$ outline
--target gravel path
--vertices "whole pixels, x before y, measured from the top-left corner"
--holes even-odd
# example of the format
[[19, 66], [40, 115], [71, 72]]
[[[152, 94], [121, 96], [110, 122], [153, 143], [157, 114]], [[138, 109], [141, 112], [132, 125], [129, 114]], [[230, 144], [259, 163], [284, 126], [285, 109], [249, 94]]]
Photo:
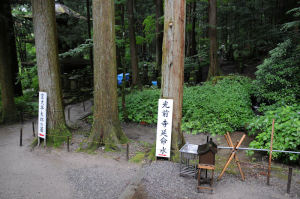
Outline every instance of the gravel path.
[[[0, 126], [0, 199], [69, 199], [73, 198], [78, 199], [94, 198], [105, 199], [115, 199], [119, 197], [135, 175], [141, 166], [137, 164], [129, 163], [123, 158], [114, 159], [109, 157], [109, 155], [104, 153], [99, 153], [95, 155], [91, 155], [84, 153], [66, 152], [65, 148], [59, 149], [53, 149], [41, 147], [37, 147], [32, 151], [29, 145], [33, 141], [31, 120], [22, 125], [18, 124], [4, 126]], [[22, 126], [23, 130], [23, 146], [19, 148], [19, 131]]]
[[[143, 166], [127, 162], [124, 153], [105, 153], [100, 150], [94, 155], [74, 152], [76, 145], [71, 146], [71, 152], [66, 152], [65, 146], [59, 149], [54, 149], [41, 147], [37, 147], [32, 151], [30, 145], [33, 139], [31, 121], [27, 121], [23, 125], [19, 124], [0, 126], [0, 199], [72, 199], [105, 199], [126, 198], [126, 192], [131, 194], [136, 192], [133, 198], [138, 199], [194, 199], [198, 198], [209, 199], [262, 199], [273, 199], [300, 198], [299, 177], [299, 172], [295, 174], [290, 195], [285, 195], [286, 181], [275, 178], [271, 178], [272, 186], [265, 186], [265, 176], [252, 177], [248, 176], [245, 182], [240, 181], [239, 176], [233, 175], [225, 174], [221, 181], [214, 183], [214, 194], [206, 193], [197, 193], [196, 188], [197, 180], [192, 178], [179, 177], [179, 165], [168, 161], [159, 161]], [[123, 128], [128, 137], [134, 140], [143, 142], [154, 143], [155, 137], [155, 127], [148, 127], [132, 124], [124, 124]], [[91, 102], [86, 102], [86, 112], [82, 112], [82, 108], [80, 104], [76, 104], [71, 110], [71, 115], [69, 124], [82, 126], [80, 122], [76, 122], [81, 116], [89, 111], [92, 104]], [[206, 135], [186, 135], [186, 140], [191, 143], [197, 144], [206, 140]], [[19, 147], [19, 131], [22, 126], [23, 130], [23, 147]], [[139, 143], [131, 146], [134, 150], [144, 148]], [[222, 143], [223, 138], [217, 137], [217, 142]], [[241, 134], [237, 132], [236, 139], [240, 138]], [[220, 156], [228, 155], [223, 152], [219, 152]], [[83, 128], [89, 129], [88, 124]]]
[[75, 193], [73, 195], [75, 199], [93, 199], [97, 198], [106, 199], [118, 198], [125, 189], [127, 185], [131, 182], [131, 180], [135, 175], [137, 169], [132, 169], [126, 168], [122, 165], [118, 164], [113, 167], [99, 166], [101, 167], [88, 168], [72, 169], [67, 172], [68, 178], [75, 189]]
[[[214, 181], [214, 191], [212, 195], [210, 192], [198, 193], [196, 190], [197, 180], [193, 178], [179, 176], [179, 164], [166, 161], [158, 161], [144, 168], [145, 176], [140, 184], [139, 191], [142, 193], [137, 194], [149, 199], [165, 199], [169, 198], [176, 199], [197, 199], [201, 198], [210, 199], [276, 199], [295, 198], [299, 198], [300, 194], [295, 192], [290, 196], [285, 194], [283, 189], [276, 186], [267, 186], [264, 179], [248, 178], [244, 183], [238, 178], [240, 177], [227, 174], [219, 181]], [[213, 178], [217, 179], [217, 175]]]

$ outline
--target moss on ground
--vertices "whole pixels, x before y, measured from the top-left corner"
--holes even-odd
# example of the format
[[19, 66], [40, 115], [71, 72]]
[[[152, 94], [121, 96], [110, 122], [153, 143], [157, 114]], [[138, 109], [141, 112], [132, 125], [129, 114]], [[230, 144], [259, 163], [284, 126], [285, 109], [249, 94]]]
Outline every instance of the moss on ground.
[[48, 130], [49, 134], [47, 136], [47, 146], [52, 146], [56, 148], [61, 146], [64, 142], [67, 142], [68, 136], [70, 140], [72, 137], [72, 135], [70, 131], [65, 125], [61, 125], [61, 126], [54, 129], [50, 129]]
[[138, 163], [142, 162], [145, 158], [146, 156], [145, 152], [137, 152], [135, 156], [130, 159], [129, 161], [134, 163]]

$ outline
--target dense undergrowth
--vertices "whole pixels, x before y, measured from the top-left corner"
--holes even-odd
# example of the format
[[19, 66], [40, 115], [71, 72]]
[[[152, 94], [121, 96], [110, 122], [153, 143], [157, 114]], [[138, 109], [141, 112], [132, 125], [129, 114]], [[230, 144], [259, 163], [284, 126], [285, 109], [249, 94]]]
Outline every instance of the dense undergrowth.
[[[251, 135], [256, 135], [255, 141], [251, 142], [250, 147], [255, 148], [270, 148], [270, 144], [272, 127], [272, 120], [275, 119], [274, 128], [274, 135], [273, 148], [277, 150], [296, 151], [300, 151], [300, 105], [294, 104], [279, 107], [273, 110], [267, 110], [263, 116], [258, 116], [253, 118], [248, 127], [249, 133]], [[300, 157], [295, 154], [273, 153], [273, 158], [287, 160], [295, 161]]]
[[[237, 76], [228, 76], [230, 77], [219, 78], [221, 80], [204, 83], [202, 86], [184, 87], [183, 106], [182, 130], [193, 133], [208, 132], [214, 134], [223, 134], [228, 131], [233, 131], [243, 129], [249, 119], [253, 118], [253, 113], [251, 107], [250, 93], [251, 91], [251, 82], [248, 78]], [[155, 124], [157, 119], [157, 103], [161, 92], [157, 89], [149, 89], [151, 90], [137, 91], [126, 96], [126, 106], [128, 114], [128, 120], [134, 122], [151, 124]], [[120, 118], [123, 119], [123, 112], [120, 110]]]

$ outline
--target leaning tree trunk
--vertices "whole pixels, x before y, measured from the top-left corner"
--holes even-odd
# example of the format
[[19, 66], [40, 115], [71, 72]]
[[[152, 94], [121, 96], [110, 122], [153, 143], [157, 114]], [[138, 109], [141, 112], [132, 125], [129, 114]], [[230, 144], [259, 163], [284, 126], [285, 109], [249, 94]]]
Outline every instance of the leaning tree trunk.
[[94, 32], [93, 36], [94, 46], [94, 120], [92, 130], [90, 137], [91, 145], [90, 143], [89, 148], [93, 148], [98, 147], [101, 142], [108, 148], [117, 148], [117, 144], [127, 140], [121, 128], [118, 116], [117, 78], [116, 57], [115, 32], [114, 0], [93, 0], [93, 22]]
[[160, 87], [161, 66], [162, 62], [162, 51], [163, 33], [163, 24], [160, 23], [160, 19], [163, 15], [163, 2], [160, 0], [156, 0], [156, 63], [157, 67], [156, 69], [157, 71], [158, 85]]
[[134, 86], [138, 84], [139, 82], [139, 78], [138, 73], [139, 75], [138, 66], [138, 59], [136, 45], [135, 26], [134, 28], [135, 23], [134, 14], [134, 9], [133, 11], [134, 5], [133, 0], [128, 0], [128, 11], [129, 29], [130, 48], [131, 61], [132, 75], [132, 86]]
[[180, 146], [184, 145], [184, 138], [181, 130], [182, 108], [183, 95], [184, 61], [185, 37], [185, 15], [186, 5], [185, 0], [165, 0], [164, 31], [163, 49], [162, 68], [162, 98], [169, 98], [173, 99], [173, 113], [172, 134], [172, 138], [171, 149], [173, 154], [177, 152]]
[[217, 28], [216, 30], [217, 22], [217, 0], [209, 0], [209, 6], [208, 10], [209, 18], [209, 29], [210, 49], [210, 63], [207, 80], [210, 80], [212, 77], [220, 75], [220, 68], [218, 64], [217, 50], [218, 46], [217, 41]]
[[[51, 133], [57, 132], [57, 130], [65, 129], [66, 128], [63, 109], [61, 88], [60, 77], [60, 71], [58, 59], [58, 53], [57, 36], [55, 16], [55, 5], [53, 0], [32, 0], [33, 19], [34, 25], [35, 42], [36, 50], [39, 84], [39, 90], [47, 93], [48, 98], [47, 115], [47, 126]], [[65, 131], [61, 131], [60, 133], [65, 133]]]
[[10, 41], [12, 32], [10, 32], [9, 27], [9, 20], [6, 12], [10, 12], [10, 7], [9, 2], [10, 1], [6, 0], [0, 4], [0, 80], [1, 88], [2, 110], [2, 115], [0, 121], [5, 122], [16, 121], [18, 117], [17, 115], [17, 111], [14, 100], [14, 89], [12, 71], [13, 66], [14, 62], [12, 62], [11, 46]]

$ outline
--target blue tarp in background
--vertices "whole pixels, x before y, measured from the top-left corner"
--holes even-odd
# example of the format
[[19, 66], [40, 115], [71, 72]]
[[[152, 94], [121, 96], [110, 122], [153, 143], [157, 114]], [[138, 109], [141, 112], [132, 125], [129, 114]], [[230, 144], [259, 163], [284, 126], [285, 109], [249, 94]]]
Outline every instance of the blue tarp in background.
[[157, 86], [157, 81], [152, 81], [152, 85], [155, 86]]
[[[123, 77], [123, 73], [119, 74], [117, 76], [118, 85], [121, 85], [122, 83]], [[125, 75], [125, 80], [128, 81], [129, 81], [129, 75], [131, 74], [127, 73]]]

